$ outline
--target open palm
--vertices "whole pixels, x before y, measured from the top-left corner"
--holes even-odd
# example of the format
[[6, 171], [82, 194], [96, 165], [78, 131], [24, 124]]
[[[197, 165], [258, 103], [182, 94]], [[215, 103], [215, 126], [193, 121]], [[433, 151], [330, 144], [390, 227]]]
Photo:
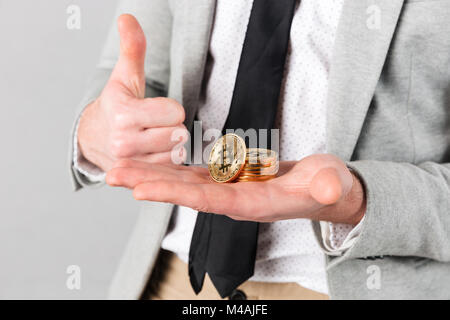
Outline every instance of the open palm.
[[131, 160], [122, 160], [117, 163], [114, 169], [108, 172], [106, 180], [109, 185], [126, 187], [134, 190], [134, 197], [139, 200], [166, 202], [189, 207], [201, 211], [219, 214], [224, 214], [236, 220], [241, 220], [265, 222], [296, 218], [320, 219], [320, 213], [323, 208], [337, 203], [349, 193], [353, 183], [352, 175], [342, 161], [333, 155], [321, 154], [307, 157], [300, 161], [285, 161], [280, 163], [280, 170], [277, 177], [271, 180], [260, 182], [217, 183], [212, 180], [207, 169], [193, 166], [167, 165], [152, 164]]

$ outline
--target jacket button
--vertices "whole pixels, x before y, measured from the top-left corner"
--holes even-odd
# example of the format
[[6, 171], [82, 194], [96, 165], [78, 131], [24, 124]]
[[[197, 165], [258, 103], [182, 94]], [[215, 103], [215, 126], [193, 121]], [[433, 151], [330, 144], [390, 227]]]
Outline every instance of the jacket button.
[[246, 300], [247, 298], [246, 294], [243, 291], [236, 289], [230, 294], [229, 299], [230, 300]]

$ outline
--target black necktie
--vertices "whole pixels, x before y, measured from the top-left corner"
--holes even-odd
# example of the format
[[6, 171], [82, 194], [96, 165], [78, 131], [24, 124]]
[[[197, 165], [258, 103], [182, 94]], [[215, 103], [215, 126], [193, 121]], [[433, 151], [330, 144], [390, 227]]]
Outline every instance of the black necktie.
[[[274, 124], [283, 76], [290, 31], [296, 0], [254, 0], [246, 35], [242, 51], [229, 114], [222, 132], [228, 129], [267, 129], [269, 133]], [[222, 298], [228, 296], [241, 284], [253, 275], [255, 262], [258, 231], [258, 222], [235, 221], [225, 216], [199, 212], [193, 234], [189, 256], [189, 274], [192, 287], [196, 293], [201, 292], [206, 271]]]

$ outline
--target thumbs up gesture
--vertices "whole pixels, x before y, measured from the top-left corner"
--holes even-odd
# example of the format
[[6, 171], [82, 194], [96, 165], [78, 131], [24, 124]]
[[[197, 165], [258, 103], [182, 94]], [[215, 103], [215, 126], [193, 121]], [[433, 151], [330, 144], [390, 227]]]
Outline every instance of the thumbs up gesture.
[[118, 25], [120, 36], [120, 57], [105, 88], [95, 102], [86, 107], [80, 119], [78, 131], [78, 140], [81, 151], [85, 158], [105, 171], [110, 170], [116, 161], [125, 158], [129, 158], [149, 163], [171, 163], [173, 153], [183, 158], [186, 153], [183, 147], [188, 138], [188, 132], [183, 124], [185, 116], [183, 107], [173, 99], [165, 98], [145, 98], [145, 73], [144, 69], [146, 48], [146, 39], [142, 29], [137, 20], [132, 15], [121, 15], [118, 21]]

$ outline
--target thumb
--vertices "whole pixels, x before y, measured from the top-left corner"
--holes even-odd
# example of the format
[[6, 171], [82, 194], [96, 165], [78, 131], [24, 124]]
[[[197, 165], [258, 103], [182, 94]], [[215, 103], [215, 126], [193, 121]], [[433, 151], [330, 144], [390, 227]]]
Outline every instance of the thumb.
[[120, 54], [119, 59], [113, 71], [111, 78], [113, 80], [118, 81], [125, 85], [136, 98], [144, 98], [145, 94], [145, 73], [144, 69], [146, 49], [146, 39], [142, 29], [135, 17], [129, 14], [124, 14], [119, 17], [118, 22], [118, 28], [120, 36]]
[[341, 199], [346, 196], [351, 189], [353, 183], [353, 179], [351, 174], [347, 169], [347, 172], [340, 172], [335, 168], [329, 167], [320, 170], [316, 173], [312, 180], [310, 184], [310, 194], [315, 200], [321, 204], [325, 205], [329, 205], [337, 203]]

